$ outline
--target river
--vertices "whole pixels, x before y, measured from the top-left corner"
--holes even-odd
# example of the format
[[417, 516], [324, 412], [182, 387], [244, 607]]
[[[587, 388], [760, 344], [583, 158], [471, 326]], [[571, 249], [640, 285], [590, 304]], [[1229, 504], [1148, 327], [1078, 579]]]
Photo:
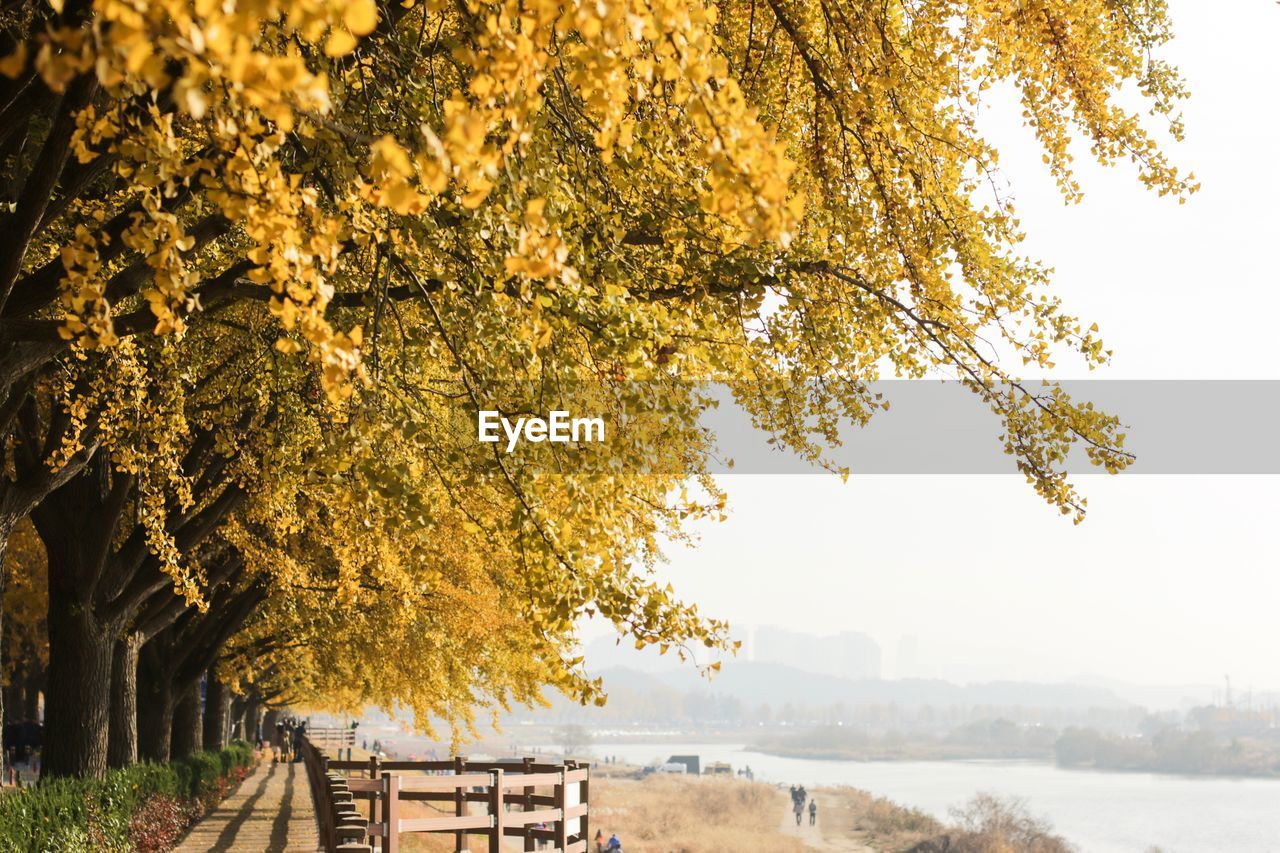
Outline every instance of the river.
[[943, 761], [867, 762], [786, 758], [748, 751], [731, 744], [601, 743], [593, 748], [597, 756], [612, 755], [628, 763], [649, 764], [675, 754], [699, 754], [703, 763], [726, 760], [736, 770], [749, 764], [757, 779], [786, 784], [853, 786], [946, 819], [949, 810], [980, 791], [1024, 798], [1034, 814], [1049, 818], [1055, 830], [1085, 853], [1142, 853], [1156, 846], [1164, 853], [1280, 853], [1280, 779], [1196, 778], [1154, 774], [1064, 770], [1047, 763], [1023, 761]]

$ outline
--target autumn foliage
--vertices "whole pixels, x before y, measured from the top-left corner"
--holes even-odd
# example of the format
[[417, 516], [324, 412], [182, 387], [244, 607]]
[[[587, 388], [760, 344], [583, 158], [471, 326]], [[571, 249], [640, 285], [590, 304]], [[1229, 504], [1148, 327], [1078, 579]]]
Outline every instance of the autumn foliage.
[[[1091, 368], [1109, 356], [1093, 327], [1070, 316], [1050, 290], [1047, 268], [1017, 251], [1022, 237], [1011, 200], [996, 190], [997, 148], [978, 128], [984, 98], [1016, 96], [1066, 197], [1078, 197], [1071, 158], [1085, 147], [1101, 162], [1128, 161], [1152, 190], [1181, 197], [1195, 189], [1156, 146], [1154, 132], [1179, 133], [1180, 78], [1158, 55], [1171, 30], [1162, 3], [1089, 0], [856, 3], [845, 0], [623, 0], [619, 2], [294, 0], [17, 0], [0, 14], [0, 419], [8, 474], [0, 488], [1, 540], [30, 516], [47, 560], [47, 772], [98, 776], [109, 766], [184, 753], [271, 705], [305, 703], [352, 710], [373, 702], [466, 724], [477, 707], [532, 701], [551, 683], [588, 702], [602, 695], [575, 655], [575, 624], [597, 615], [642, 645], [724, 647], [727, 630], [649, 576], [661, 540], [725, 509], [708, 469], [715, 440], [699, 424], [707, 380], [727, 383], [756, 424], [815, 462], [845, 422], [864, 423], [881, 404], [864, 383], [877, 375], [955, 375], [1003, 419], [1005, 448], [1047, 502], [1078, 518], [1085, 506], [1062, 472], [1066, 452], [1079, 445], [1106, 471], [1128, 464], [1116, 418], [1017, 377], [1069, 356]], [[602, 445], [532, 445], [510, 455], [474, 439], [476, 411], [592, 413], [612, 424]], [[193, 687], [209, 674], [217, 719], [201, 721]], [[1119, 90], [1137, 89], [1155, 122], [1119, 105]]]

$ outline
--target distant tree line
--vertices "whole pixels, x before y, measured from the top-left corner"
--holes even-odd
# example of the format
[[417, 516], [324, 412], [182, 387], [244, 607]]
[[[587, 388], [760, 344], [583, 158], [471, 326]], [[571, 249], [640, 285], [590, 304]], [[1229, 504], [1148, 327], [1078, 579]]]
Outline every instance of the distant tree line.
[[1105, 734], [1092, 729], [1068, 728], [1056, 740], [1054, 751], [1057, 763], [1064, 767], [1086, 767], [1098, 769], [1165, 772], [1182, 774], [1251, 775], [1280, 776], [1280, 738], [1225, 737], [1207, 729], [1188, 731], [1168, 728], [1151, 735], [1122, 736]]

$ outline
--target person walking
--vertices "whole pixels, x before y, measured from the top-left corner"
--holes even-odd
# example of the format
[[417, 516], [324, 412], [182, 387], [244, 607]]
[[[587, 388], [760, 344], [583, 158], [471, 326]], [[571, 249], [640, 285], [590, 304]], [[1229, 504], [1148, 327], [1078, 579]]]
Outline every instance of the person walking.
[[804, 807], [803, 801], [797, 800], [794, 805], [794, 814], [796, 825], [800, 826], [802, 822], [802, 818]]
[[811, 799], [809, 803], [809, 825], [812, 826], [816, 825], [817, 806], [816, 799]]
[[275, 764], [280, 762], [284, 736], [284, 725], [283, 721], [277, 721], [271, 732], [270, 743], [272, 754], [272, 763]]
[[602, 829], [598, 829], [594, 839], [594, 853], [605, 853], [605, 838]]
[[302, 762], [302, 746], [306, 731], [306, 722], [302, 721], [294, 728], [292, 741], [293, 755], [293, 763]]

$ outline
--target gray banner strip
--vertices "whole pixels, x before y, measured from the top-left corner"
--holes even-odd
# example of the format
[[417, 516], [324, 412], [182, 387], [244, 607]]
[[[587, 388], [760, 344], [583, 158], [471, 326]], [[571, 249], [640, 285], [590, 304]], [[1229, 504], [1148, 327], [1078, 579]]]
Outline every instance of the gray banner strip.
[[[1120, 418], [1126, 436], [1125, 448], [1138, 458], [1125, 473], [1149, 475], [1280, 475], [1280, 448], [1277, 444], [1280, 420], [1280, 380], [1080, 380], [1059, 383], [1077, 402], [1091, 401], [1099, 408]], [[1000, 421], [975, 395], [956, 382], [891, 380], [872, 383], [870, 387], [890, 402], [889, 410], [876, 413], [864, 429], [851, 425], [841, 431], [842, 446], [827, 450], [830, 459], [857, 474], [896, 475], [969, 475], [1018, 473], [1011, 458], [1003, 453]], [[757, 474], [799, 474], [823, 472], [792, 453], [770, 446], [723, 387], [711, 391], [721, 405], [704, 413], [701, 421], [715, 432], [721, 453], [716, 473]], [[1073, 474], [1100, 473], [1079, 450], [1070, 457], [1066, 469]]]

